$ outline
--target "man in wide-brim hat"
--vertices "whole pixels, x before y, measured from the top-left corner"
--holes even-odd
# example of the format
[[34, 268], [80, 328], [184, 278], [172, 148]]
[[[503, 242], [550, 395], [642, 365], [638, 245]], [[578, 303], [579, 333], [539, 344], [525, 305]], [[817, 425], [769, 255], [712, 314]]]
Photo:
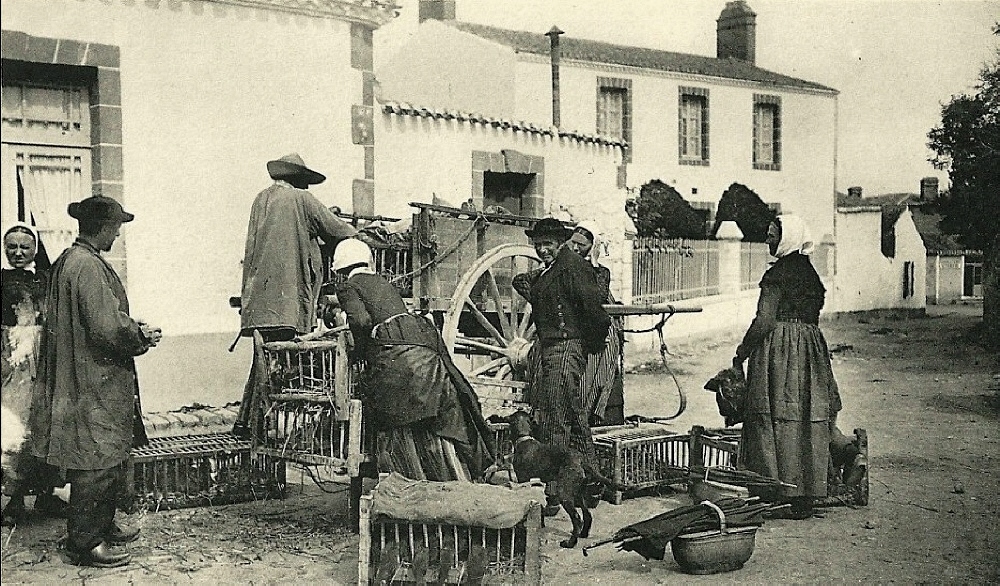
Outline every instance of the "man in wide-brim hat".
[[[536, 327], [537, 341], [530, 360], [528, 397], [542, 442], [553, 443], [578, 452], [593, 465], [594, 455], [588, 410], [583, 401], [581, 383], [588, 353], [600, 353], [603, 349], [611, 319], [602, 306], [606, 295], [598, 283], [591, 265], [567, 244], [573, 232], [557, 218], [542, 218], [525, 232], [530, 239], [544, 267], [514, 276], [513, 288], [532, 304], [531, 320]], [[551, 502], [546, 508], [546, 514], [553, 514], [559, 506]]]
[[134, 492], [127, 487], [127, 468], [133, 447], [145, 444], [134, 359], [156, 345], [162, 336], [160, 330], [130, 316], [126, 291], [116, 272], [100, 253], [111, 249], [123, 223], [135, 219], [116, 200], [98, 195], [68, 205], [68, 213], [79, 222], [79, 238], [59, 256], [51, 268], [40, 354], [29, 427], [31, 453], [54, 467], [66, 469], [66, 478], [72, 485], [69, 505], [66, 550], [74, 564], [110, 568], [127, 564], [131, 554], [116, 547], [136, 539], [139, 529], [122, 529], [114, 521], [116, 507], [129, 503], [118, 500]]
[[[342, 240], [355, 235], [354, 228], [335, 214], [307, 190], [308, 186], [322, 183], [326, 176], [309, 168], [299, 154], [293, 153], [267, 163], [267, 170], [274, 182], [257, 196], [251, 208], [244, 258], [241, 300], [241, 336], [251, 336], [256, 329], [266, 341], [288, 340], [299, 334], [309, 333], [316, 326], [316, 308], [324, 273], [320, 241], [332, 249]], [[238, 435], [247, 436], [253, 427], [251, 418], [257, 398], [254, 394], [253, 373], [252, 369], [234, 430]]]
[[267, 163], [267, 169], [271, 178], [277, 180], [283, 180], [300, 189], [306, 189], [308, 185], [314, 185], [324, 183], [326, 176], [309, 168], [297, 153], [293, 153]]

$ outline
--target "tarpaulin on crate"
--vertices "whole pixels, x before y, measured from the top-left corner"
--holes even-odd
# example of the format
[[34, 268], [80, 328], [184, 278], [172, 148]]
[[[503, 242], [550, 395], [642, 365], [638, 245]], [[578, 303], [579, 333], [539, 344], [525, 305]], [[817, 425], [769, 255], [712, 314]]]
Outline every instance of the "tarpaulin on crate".
[[544, 503], [545, 497], [542, 487], [520, 486], [511, 488], [491, 485], [462, 482], [440, 482], [411, 480], [394, 473], [380, 481], [378, 487], [378, 498], [373, 501], [372, 513], [400, 520], [441, 523], [453, 525], [472, 525], [496, 529], [513, 527], [525, 519], [533, 503]]

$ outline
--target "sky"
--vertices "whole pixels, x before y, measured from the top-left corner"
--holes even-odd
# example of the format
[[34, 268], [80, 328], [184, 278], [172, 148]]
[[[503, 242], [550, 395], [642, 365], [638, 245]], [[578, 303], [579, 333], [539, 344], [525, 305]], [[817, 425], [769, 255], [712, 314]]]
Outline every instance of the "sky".
[[[862, 186], [866, 196], [897, 192], [918, 192], [920, 177], [938, 176], [946, 187], [948, 174], [934, 169], [928, 161], [927, 132], [940, 122], [941, 106], [955, 95], [972, 91], [982, 65], [995, 56], [1000, 38], [992, 34], [992, 23], [1000, 21], [1000, 0], [747, 0], [757, 16], [756, 60], [759, 67], [839, 89], [838, 189], [845, 192], [849, 186]], [[725, 0], [456, 0], [456, 19], [520, 30], [544, 32], [556, 24], [569, 36], [715, 57], [716, 20], [725, 5]]]

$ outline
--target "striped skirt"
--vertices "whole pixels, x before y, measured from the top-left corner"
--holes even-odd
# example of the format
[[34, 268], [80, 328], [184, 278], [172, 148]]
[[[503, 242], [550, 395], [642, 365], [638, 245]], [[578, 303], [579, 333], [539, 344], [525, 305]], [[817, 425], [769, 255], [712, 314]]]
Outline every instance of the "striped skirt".
[[437, 435], [420, 424], [385, 429], [376, 433], [376, 443], [378, 467], [380, 472], [395, 472], [414, 480], [451, 481], [471, 481], [471, 476], [467, 467], [459, 457], [451, 440]]

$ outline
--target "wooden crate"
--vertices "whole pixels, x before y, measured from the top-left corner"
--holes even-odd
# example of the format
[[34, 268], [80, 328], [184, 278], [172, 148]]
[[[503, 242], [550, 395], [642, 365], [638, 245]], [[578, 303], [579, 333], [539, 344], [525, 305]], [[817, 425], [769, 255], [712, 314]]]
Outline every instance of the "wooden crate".
[[[541, 584], [541, 504], [533, 504], [526, 519], [513, 528], [495, 529], [486, 527], [414, 522], [381, 517], [371, 514], [373, 499], [377, 498], [377, 486], [372, 494], [362, 497], [358, 584], [366, 586], [375, 582], [382, 555], [389, 543], [396, 543], [398, 550], [391, 563], [395, 571], [387, 583], [439, 583], [454, 584], [467, 583], [465, 572], [470, 550], [474, 547], [485, 548], [488, 561], [482, 584]], [[428, 574], [419, 581], [413, 570], [413, 550], [417, 543], [430, 550], [445, 553], [429, 560]], [[446, 577], [442, 582], [437, 582], [439, 576]]]
[[[691, 431], [691, 466], [723, 467], [736, 468], [740, 465], [739, 457], [740, 429], [708, 429], [696, 425]], [[825, 506], [845, 505], [852, 506], [867, 506], [869, 502], [869, 475], [867, 470], [860, 483], [854, 486], [845, 485], [837, 472], [831, 471], [828, 481], [828, 493], [826, 498], [819, 501], [816, 505]], [[866, 430], [861, 428], [853, 430], [858, 440], [859, 450], [867, 459], [868, 455], [868, 440]]]
[[347, 354], [347, 337], [349, 333], [346, 328], [333, 331], [328, 339], [297, 342], [264, 342], [255, 333], [255, 349], [258, 365], [264, 371], [255, 377], [262, 386], [259, 424], [261, 428], [256, 431], [257, 450], [261, 453], [300, 463], [325, 466], [334, 472], [347, 473], [349, 460], [361, 452], [360, 434], [361, 420], [360, 400], [352, 399], [361, 367], [349, 361]]
[[673, 432], [661, 425], [653, 424], [596, 427], [592, 430], [595, 452], [601, 472], [625, 490], [609, 490], [605, 497], [614, 504], [620, 504], [627, 492], [683, 482], [686, 477], [690, 444], [690, 435]]
[[158, 438], [153, 438], [147, 446], [132, 451], [133, 466], [129, 469], [128, 483], [134, 488], [137, 507], [148, 510], [172, 509], [208, 505], [217, 505], [283, 497], [286, 483], [284, 462], [274, 457], [253, 453], [250, 440], [241, 440], [228, 433], [209, 434]]

